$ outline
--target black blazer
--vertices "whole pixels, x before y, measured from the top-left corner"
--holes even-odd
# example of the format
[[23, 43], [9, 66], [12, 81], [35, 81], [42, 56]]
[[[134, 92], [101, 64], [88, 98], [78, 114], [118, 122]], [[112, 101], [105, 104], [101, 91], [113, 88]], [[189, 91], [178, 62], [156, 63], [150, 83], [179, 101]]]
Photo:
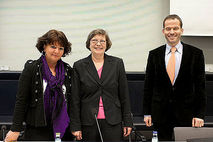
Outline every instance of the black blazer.
[[[39, 60], [28, 60], [25, 65], [21, 75], [19, 79], [18, 87], [18, 91], [16, 97], [16, 102], [13, 117], [13, 123], [11, 127], [12, 132], [13, 131], [17, 131], [19, 132], [23, 130], [23, 122], [26, 122], [26, 124], [31, 126], [38, 127], [42, 127], [47, 125], [47, 124], [44, 107], [44, 101], [42, 71], [41, 72], [42, 64], [41, 58], [37, 59]], [[70, 109], [69, 111], [70, 106], [71, 86], [71, 81], [72, 69], [68, 64], [64, 62], [65, 74], [65, 79], [64, 84], [66, 88], [66, 92], [65, 96], [67, 100], [68, 110], [68, 114], [70, 114]]]
[[169, 106], [173, 106], [173, 111], [176, 117], [178, 122], [182, 124], [192, 124], [192, 117], [204, 118], [205, 114], [206, 101], [205, 88], [205, 81], [204, 56], [202, 50], [199, 49], [187, 44], [182, 43], [183, 45], [183, 50], [182, 59], [179, 72], [174, 85], [171, 84], [169, 77], [166, 70], [165, 63], [165, 56], [166, 44], [160, 47], [151, 51], [150, 51], [147, 64], [145, 80], [144, 93], [143, 110], [145, 115], [151, 115], [153, 122], [164, 123], [166, 122], [169, 114], [167, 110]]
[[100, 80], [98, 74], [92, 59], [91, 55], [74, 63], [74, 75], [72, 88], [71, 105], [71, 127], [72, 131], [81, 130], [81, 125], [93, 125], [95, 122], [95, 116], [98, 112], [100, 96], [102, 96], [106, 121], [110, 124], [114, 125], [119, 123], [123, 121], [124, 126], [132, 127], [132, 121], [130, 109], [130, 104], [129, 97], [127, 80], [123, 62], [122, 59], [116, 58], [118, 57], [109, 56], [105, 54], [104, 57], [104, 63]]

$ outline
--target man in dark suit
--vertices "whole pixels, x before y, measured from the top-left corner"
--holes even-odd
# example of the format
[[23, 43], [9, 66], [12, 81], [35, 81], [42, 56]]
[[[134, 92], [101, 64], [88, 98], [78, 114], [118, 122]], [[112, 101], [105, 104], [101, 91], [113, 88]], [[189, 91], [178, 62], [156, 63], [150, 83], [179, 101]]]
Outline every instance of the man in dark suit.
[[182, 26], [182, 22], [181, 18], [177, 15], [169, 15], [164, 19], [163, 24], [163, 29], [162, 31], [168, 43], [150, 51], [147, 64], [145, 81], [144, 92], [143, 108], [144, 114], [144, 121], [149, 128], [153, 123], [154, 130], [158, 130], [158, 136], [160, 140], [173, 140], [173, 128], [177, 126], [183, 126], [202, 127], [204, 124], [205, 109], [206, 105], [205, 84], [205, 73], [204, 56], [202, 50], [192, 46], [184, 43], [180, 41], [181, 36], [183, 32]]

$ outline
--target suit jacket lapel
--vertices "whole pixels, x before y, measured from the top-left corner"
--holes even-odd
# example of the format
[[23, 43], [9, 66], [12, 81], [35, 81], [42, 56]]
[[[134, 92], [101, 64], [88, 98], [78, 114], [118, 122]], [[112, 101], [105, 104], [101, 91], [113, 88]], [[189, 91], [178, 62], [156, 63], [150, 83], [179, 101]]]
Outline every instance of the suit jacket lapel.
[[160, 63], [161, 69], [163, 69], [163, 73], [164, 71], [167, 75], [165, 64], [165, 54], [166, 46], [163, 46], [160, 50], [159, 56], [160, 60], [159, 59]]
[[101, 80], [100, 78], [101, 82], [103, 82], [109, 73], [111, 69], [110, 70], [111, 66], [111, 61], [112, 61], [110, 57], [106, 54], [104, 56], [104, 62], [102, 71], [101, 76]]
[[175, 84], [176, 84], [183, 74], [184, 72], [184, 67], [185, 69], [188, 64], [188, 63], [186, 62], [191, 60], [190, 57], [191, 59], [190, 53], [192, 52], [190, 52], [188, 47], [183, 43], [182, 42], [183, 46], [183, 51], [182, 56], [181, 63], [178, 75], [176, 79]]
[[167, 72], [165, 63], [165, 59], [166, 45], [164, 45], [161, 49], [159, 55], [160, 59], [159, 63], [160, 61], [160, 67], [162, 70], [163, 74], [167, 79], [170, 84], [171, 82]]
[[89, 73], [95, 81], [99, 84], [101, 83], [99, 77], [95, 66], [92, 60], [92, 58], [90, 54], [87, 58], [88, 60], [88, 67], [87, 68]]

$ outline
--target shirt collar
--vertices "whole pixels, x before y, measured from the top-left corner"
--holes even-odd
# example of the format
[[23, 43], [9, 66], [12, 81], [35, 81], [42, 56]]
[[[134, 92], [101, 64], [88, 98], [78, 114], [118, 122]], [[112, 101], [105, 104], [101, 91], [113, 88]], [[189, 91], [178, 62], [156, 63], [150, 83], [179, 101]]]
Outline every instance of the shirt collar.
[[[183, 48], [183, 46], [179, 40], [179, 43], [175, 46], [177, 50], [175, 51], [178, 53], [182, 54]], [[166, 55], [168, 55], [169, 54], [172, 47], [167, 43], [166, 46]]]

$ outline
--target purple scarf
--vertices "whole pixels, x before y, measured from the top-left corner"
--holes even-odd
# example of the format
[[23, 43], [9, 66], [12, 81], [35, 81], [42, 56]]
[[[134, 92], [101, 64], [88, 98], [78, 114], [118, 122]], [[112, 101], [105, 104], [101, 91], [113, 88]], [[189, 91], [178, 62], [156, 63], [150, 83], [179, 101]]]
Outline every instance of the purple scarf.
[[42, 58], [43, 65], [42, 67], [43, 79], [47, 81], [47, 85], [46, 89], [44, 93], [44, 102], [46, 117], [47, 121], [48, 121], [52, 122], [54, 135], [55, 138], [55, 133], [60, 133], [60, 137], [62, 138], [70, 121], [69, 118], [67, 111], [67, 107], [64, 95], [62, 90], [62, 86], [64, 82], [65, 78], [64, 64], [63, 64], [62, 60], [60, 60], [57, 62], [56, 69], [56, 76], [53, 76], [50, 70], [46, 60], [45, 56], [40, 57]]

